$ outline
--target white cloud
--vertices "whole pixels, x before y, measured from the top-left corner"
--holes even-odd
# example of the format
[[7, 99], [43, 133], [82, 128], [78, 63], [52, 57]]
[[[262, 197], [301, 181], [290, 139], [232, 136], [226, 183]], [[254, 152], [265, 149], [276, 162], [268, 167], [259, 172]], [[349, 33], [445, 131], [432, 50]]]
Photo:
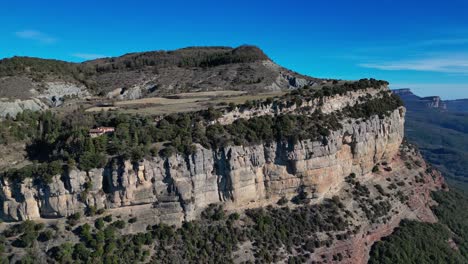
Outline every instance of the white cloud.
[[56, 42], [58, 40], [57, 39], [46, 34], [42, 32], [35, 30], [25, 30], [16, 32], [15, 31], [15, 35], [20, 38], [25, 39], [37, 41], [44, 44], [51, 44]]
[[71, 56], [78, 58], [86, 60], [92, 60], [94, 59], [107, 57], [107, 56], [100, 54], [84, 53], [75, 53]]
[[418, 59], [397, 61], [377, 62], [365, 63], [357, 64], [362, 67], [370, 68], [388, 71], [400, 71], [404, 70], [415, 71], [438, 72], [442, 73], [463, 74], [468, 74], [468, 54], [451, 54], [453, 55], [444, 56], [430, 57]]

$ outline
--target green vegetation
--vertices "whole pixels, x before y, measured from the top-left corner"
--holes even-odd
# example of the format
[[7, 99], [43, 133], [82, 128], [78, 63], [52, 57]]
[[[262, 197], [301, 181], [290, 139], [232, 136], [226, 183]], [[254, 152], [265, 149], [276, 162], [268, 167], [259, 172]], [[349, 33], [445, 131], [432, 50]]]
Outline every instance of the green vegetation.
[[113, 226], [119, 229], [121, 229], [125, 228], [126, 224], [126, 222], [122, 220], [118, 220], [114, 222], [113, 221], [112, 226]]
[[164, 51], [128, 54], [118, 58], [103, 59], [91, 62], [84, 63], [81, 67], [86, 68], [94, 67], [97, 73], [111, 72], [127, 70], [136, 70], [143, 69], [147, 67], [151, 67], [160, 68], [173, 66], [184, 67], [213, 67], [226, 64], [235, 63], [246, 63], [269, 59], [259, 48], [252, 46], [242, 46], [233, 49], [226, 47], [206, 47], [186, 48], [168, 52]]
[[454, 234], [453, 238], [461, 254], [468, 263], [468, 196], [460, 191], [453, 190], [448, 192], [437, 192], [433, 193], [433, 199], [440, 204], [432, 209], [440, 221], [440, 222], [447, 226]]
[[67, 223], [71, 226], [73, 226], [77, 224], [81, 217], [81, 213], [77, 212], [78, 213], [75, 213], [67, 217]]
[[397, 263], [406, 264], [431, 264], [438, 263], [442, 264], [449, 263], [466, 263], [466, 260], [453, 249], [452, 249], [447, 241], [451, 236], [449, 229], [440, 224], [434, 224], [422, 223], [405, 220], [401, 222], [399, 229], [398, 227], [392, 235], [378, 242], [372, 247], [370, 264], [399, 264]]
[[27, 74], [31, 76], [34, 80], [38, 81], [43, 79], [50, 75], [59, 76], [69, 80], [74, 79], [83, 79], [83, 76], [80, 76], [80, 71], [78, 64], [70, 63], [62, 61], [34, 58], [28, 57], [14, 57], [12, 58], [0, 60], [0, 77], [10, 76], [14, 76], [22, 74]]
[[[334, 239], [345, 239], [350, 235], [349, 224], [340, 208], [339, 199], [325, 200], [323, 204], [302, 206], [292, 209], [287, 207], [279, 208], [249, 209], [242, 217], [238, 213], [226, 214], [221, 206], [211, 205], [203, 212], [201, 220], [184, 223], [180, 229], [162, 224], [148, 227], [146, 232], [129, 235], [122, 235], [120, 229], [127, 223], [121, 219], [106, 225], [102, 218], [97, 219], [94, 226], [84, 224], [74, 228], [73, 233], [79, 237], [79, 243], [64, 243], [50, 248], [47, 253], [47, 262], [56, 261], [62, 263], [129, 263], [153, 261], [160, 263], [231, 263], [236, 251], [240, 250], [243, 244], [252, 241], [251, 249], [256, 261], [262, 263], [279, 261], [291, 254], [295, 255], [294, 260], [301, 263], [306, 261], [315, 249], [330, 246]], [[44, 227], [29, 220], [5, 230], [2, 245], [6, 245], [5, 237], [13, 239], [13, 246], [31, 249], [38, 246], [35, 241], [47, 241], [54, 237], [50, 230], [41, 231]], [[27, 261], [32, 255], [27, 254], [22, 260]], [[331, 234], [338, 232], [337, 237]], [[76, 220], [80, 217], [72, 216]], [[108, 222], [113, 221], [109, 217]]]
[[104, 218], [98, 218], [97, 220], [96, 218], [95, 224], [95, 228], [97, 228], [99, 230], [103, 229], [104, 225], [105, 227], [105, 223], [103, 219]]
[[[391, 205], [388, 200], [383, 200], [382, 201], [383, 197], [379, 197], [381, 201], [377, 201], [371, 197], [370, 192], [367, 186], [363, 185], [358, 181], [356, 180], [354, 172], [345, 178], [345, 181], [352, 186], [352, 194], [354, 199], [358, 202], [359, 206], [371, 223], [386, 223], [389, 218], [388, 215], [391, 209]], [[378, 193], [383, 193], [383, 190], [381, 186], [376, 186], [376, 189], [380, 192]]]
[[456, 190], [452, 190], [447, 192], [443, 191], [433, 192], [433, 198], [439, 204], [431, 209], [437, 215], [439, 222], [435, 224], [417, 222], [415, 221], [403, 221], [393, 234], [376, 243], [372, 248], [371, 253], [371, 257], [369, 263], [376, 264], [400, 264], [415, 263], [419, 264], [430, 263], [468, 263], [468, 197], [464, 194]]
[[0, 77], [10, 76], [25, 75], [29, 76], [38, 81], [44, 79], [52, 77], [81, 82], [92, 88], [94, 83], [89, 79], [97, 75], [109, 72], [119, 72], [137, 70], [148, 68], [161, 68], [173, 66], [183, 67], [187, 68], [192, 67], [211, 67], [233, 63], [246, 63], [269, 59], [260, 49], [252, 46], [241, 46], [237, 48], [219, 47], [211, 47], [187, 48], [174, 51], [168, 51], [148, 52], [129, 54], [116, 58], [102, 59], [79, 64], [55, 60], [50, 60], [27, 57], [16, 57], [0, 60]]
[[[37, 224], [29, 220], [27, 220], [19, 224], [14, 225], [10, 228], [3, 232], [3, 236], [7, 238], [15, 238], [11, 244], [15, 247], [24, 248], [31, 247], [35, 241], [39, 239], [41, 229], [45, 229], [43, 224]], [[49, 236], [41, 232], [41, 237], [45, 236]], [[49, 230], [45, 232], [50, 232]]]
[[51, 183], [53, 175], [60, 175], [63, 171], [62, 165], [60, 161], [51, 161], [53, 162], [40, 164], [35, 163], [31, 165], [28, 165], [19, 169], [11, 169], [4, 173], [4, 177], [11, 179], [17, 179], [21, 181], [26, 178], [33, 178], [37, 179], [42, 182]]
[[392, 94], [388, 94], [387, 92], [381, 92], [380, 98], [371, 99], [367, 100], [363, 103], [356, 106], [350, 106], [346, 107], [343, 111], [348, 117], [355, 118], [364, 118], [366, 119], [372, 116], [377, 115], [381, 118], [383, 118], [399, 107], [403, 105], [403, 103], [399, 97]]
[[[156, 225], [148, 228], [148, 233], [120, 237], [114, 233], [113, 239], [105, 240], [105, 249], [114, 241], [118, 245], [125, 245], [125, 249], [118, 251], [111, 247], [114, 251], [110, 252], [106, 250], [101, 260], [108, 261], [113, 259], [120, 263], [127, 261], [144, 260], [146, 255], [145, 251], [150, 246], [154, 247], [155, 252], [154, 259], [161, 263], [186, 262], [232, 262], [232, 253], [237, 249], [239, 244], [248, 240], [254, 241], [254, 249], [255, 257], [261, 262], [267, 262], [279, 259], [278, 249], [285, 245], [289, 251], [294, 250], [301, 252], [313, 252], [313, 248], [324, 246], [331, 241], [322, 241], [315, 236], [317, 232], [337, 230], [343, 230], [347, 227], [347, 223], [340, 215], [338, 207], [332, 201], [326, 201], [324, 205], [303, 207], [292, 210], [287, 208], [279, 209], [270, 208], [247, 210], [247, 219], [242, 220], [252, 223], [242, 228], [235, 223], [239, 220], [239, 215], [235, 213], [226, 217], [222, 208], [214, 205], [205, 210], [202, 215], [202, 220], [186, 223], [178, 229], [164, 225]], [[311, 245], [306, 248], [301, 246], [309, 240]], [[107, 230], [107, 235], [110, 236], [111, 231]], [[93, 246], [87, 250], [93, 251]], [[95, 242], [89, 241], [90, 246]]]
[[379, 168], [376, 164], [372, 169], [372, 172], [375, 173], [379, 172]]
[[286, 197], [282, 197], [278, 200], [277, 204], [281, 206], [284, 205], [286, 205], [288, 203], [288, 199]]
[[302, 88], [293, 91], [284, 96], [289, 105], [296, 104], [299, 102], [312, 100], [313, 99], [321, 98], [325, 96], [343, 95], [348, 92], [358, 91], [370, 88], [380, 88], [381, 86], [388, 85], [388, 82], [380, 80], [376, 80], [371, 78], [372, 79], [361, 79], [357, 81], [353, 82], [346, 82], [341, 84], [335, 83], [331, 86], [325, 86], [320, 89], [315, 89], [311, 87], [306, 86]]

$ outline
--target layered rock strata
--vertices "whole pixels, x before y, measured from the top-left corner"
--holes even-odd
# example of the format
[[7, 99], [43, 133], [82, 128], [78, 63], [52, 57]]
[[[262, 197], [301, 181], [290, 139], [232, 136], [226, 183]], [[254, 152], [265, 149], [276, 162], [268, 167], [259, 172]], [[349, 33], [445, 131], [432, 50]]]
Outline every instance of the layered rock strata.
[[378, 162], [389, 162], [397, 153], [403, 138], [405, 108], [400, 107], [383, 119], [374, 116], [366, 120], [342, 120], [343, 128], [332, 132], [325, 140], [319, 141], [304, 140], [294, 144], [283, 142], [273, 142], [249, 146], [231, 146], [216, 150], [206, 149], [198, 145], [196, 152], [189, 156], [175, 155], [168, 158], [157, 157], [134, 164], [127, 161], [113, 160], [106, 168], [92, 170], [88, 173], [76, 170], [60, 175], [55, 176], [50, 184], [38, 183], [28, 178], [22, 182], [9, 182], [4, 178], [0, 184], [1, 216], [4, 220], [14, 221], [32, 219], [65, 217], [76, 212], [81, 212], [90, 207], [118, 210], [130, 210], [134, 206], [143, 206], [146, 213], [156, 222], [179, 224], [184, 220], [194, 220], [199, 213], [211, 203], [224, 203], [227, 209], [239, 209], [274, 203], [283, 196], [290, 198], [296, 195], [299, 190], [306, 190], [316, 202], [325, 197], [331, 197], [341, 189], [346, 176], [352, 173], [363, 175], [369, 174]]

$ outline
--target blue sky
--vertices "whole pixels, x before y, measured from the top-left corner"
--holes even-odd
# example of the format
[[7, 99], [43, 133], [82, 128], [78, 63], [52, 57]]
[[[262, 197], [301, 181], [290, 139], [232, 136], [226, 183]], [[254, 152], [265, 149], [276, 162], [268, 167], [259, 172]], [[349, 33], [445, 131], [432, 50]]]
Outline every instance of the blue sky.
[[351, 0], [303, 1], [252, 1], [239, 0], [215, 1], [138, 1], [88, 1], [38, 1], [6, 0], [0, 3], [0, 58], [17, 55], [60, 59], [71, 61], [81, 61], [102, 56], [116, 56], [130, 52], [154, 50], [169, 50], [188, 46], [209, 45], [237, 46], [244, 44], [253, 44], [262, 48], [274, 61], [295, 71], [317, 77], [348, 79], [358, 79], [364, 77], [373, 77], [390, 81], [392, 88], [411, 87], [420, 95], [438, 94], [445, 98], [455, 98], [468, 97], [468, 1], [460, 0], [432, 1]]

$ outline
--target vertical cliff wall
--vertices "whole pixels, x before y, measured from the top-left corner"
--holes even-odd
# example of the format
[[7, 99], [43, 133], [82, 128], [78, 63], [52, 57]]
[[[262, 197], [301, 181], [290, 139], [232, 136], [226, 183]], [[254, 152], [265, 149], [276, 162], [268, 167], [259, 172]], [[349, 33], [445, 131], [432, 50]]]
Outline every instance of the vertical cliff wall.
[[232, 146], [216, 150], [211, 150], [198, 146], [196, 152], [189, 156], [177, 155], [167, 158], [158, 157], [135, 164], [126, 161], [114, 160], [106, 168], [92, 170], [88, 173], [75, 170], [65, 174], [55, 176], [51, 184], [38, 183], [29, 178], [22, 182], [10, 182], [6, 179], [2, 179], [0, 197], [2, 205], [1, 217], [6, 220], [16, 221], [30, 219], [65, 217], [75, 212], [84, 211], [87, 207], [104, 208], [112, 210], [129, 210], [137, 205], [157, 222], [179, 224], [184, 220], [192, 220], [211, 203], [224, 203], [227, 209], [238, 209], [275, 203], [282, 197], [291, 198], [304, 189], [312, 199], [318, 201], [325, 197], [330, 197], [340, 190], [346, 176], [352, 173], [359, 175], [369, 174], [376, 163], [391, 160], [397, 153], [403, 138], [404, 118], [405, 112], [404, 108], [398, 108], [387, 117], [374, 116], [366, 120], [347, 119], [341, 121], [343, 128], [332, 132], [325, 140], [317, 141], [304, 140], [293, 144], [286, 142], [273, 142], [249, 146]]

